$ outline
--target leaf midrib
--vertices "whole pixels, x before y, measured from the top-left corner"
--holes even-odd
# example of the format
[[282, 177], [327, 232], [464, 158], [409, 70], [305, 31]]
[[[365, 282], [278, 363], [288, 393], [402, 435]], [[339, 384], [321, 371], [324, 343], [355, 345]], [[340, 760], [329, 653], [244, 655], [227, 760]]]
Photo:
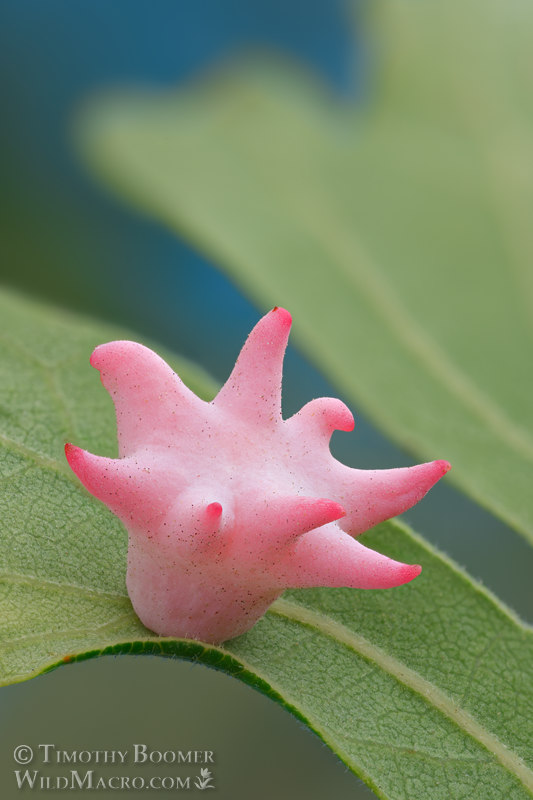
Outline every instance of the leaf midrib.
[[[516, 777], [533, 797], [533, 771], [527, 767], [519, 756], [507, 747], [495, 736], [489, 732], [466, 712], [458, 707], [457, 702], [417, 672], [384, 651], [379, 647], [330, 617], [284, 598], [279, 598], [270, 608], [268, 613], [291, 620], [312, 629], [342, 645], [375, 664], [381, 669], [452, 721], [458, 728], [477, 742], [507, 770]], [[97, 591], [73, 584], [43, 580], [35, 576], [5, 573], [1, 578], [23, 582], [35, 582], [43, 586], [97, 596], [121, 598], [126, 595]], [[238, 659], [246, 669], [269, 684], [291, 708], [299, 711], [298, 703], [290, 699], [285, 691], [275, 686], [270, 677], [257, 668], [246, 663], [246, 659], [239, 655]], [[236, 655], [222, 646], [205, 645], [208, 649], [215, 650], [234, 659]], [[330, 738], [315, 722], [309, 719], [310, 726], [326, 741]], [[114, 620], [108, 621], [99, 627], [104, 629], [131, 614], [122, 614]], [[147, 638], [146, 641], [180, 641], [157, 636]], [[345, 752], [342, 759], [351, 764], [353, 758]], [[75, 629], [80, 635], [85, 629]]]
[[325, 615], [280, 597], [270, 608], [270, 612], [307, 626], [344, 645], [359, 655], [370, 660], [402, 684], [421, 697], [427, 703], [432, 706], [457, 725], [460, 729], [488, 751], [506, 769], [518, 779], [533, 797], [533, 771], [526, 766], [520, 757], [508, 748], [467, 713], [458, 707], [455, 701], [418, 673], [382, 650], [363, 637]]
[[68, 582], [56, 581], [27, 573], [17, 573], [9, 571], [0, 572], [0, 581], [8, 581], [12, 583], [17, 583], [36, 584], [44, 588], [49, 587], [67, 592], [71, 592], [81, 594], [91, 597], [103, 597], [117, 599], [128, 599], [128, 594], [125, 592], [114, 592], [92, 587], [84, 586]]
[[22, 636], [15, 639], [10, 639], [6, 642], [3, 642], [3, 646], [11, 648], [14, 647], [22, 642], [48, 640], [52, 638], [57, 639], [86, 636], [89, 630], [92, 635], [114, 627], [119, 623], [125, 620], [132, 618], [133, 612], [130, 610], [120, 614], [114, 618], [89, 629], [86, 627], [59, 629], [40, 631]]

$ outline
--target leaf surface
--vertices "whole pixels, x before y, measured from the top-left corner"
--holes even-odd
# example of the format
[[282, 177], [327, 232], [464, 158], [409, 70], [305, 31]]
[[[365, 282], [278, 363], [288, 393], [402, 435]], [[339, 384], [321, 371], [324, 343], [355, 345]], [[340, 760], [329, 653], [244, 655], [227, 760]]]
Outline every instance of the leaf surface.
[[[143, 627], [132, 610], [125, 588], [127, 535], [118, 521], [79, 484], [63, 460], [63, 444], [67, 439], [102, 455], [116, 455], [113, 405], [87, 361], [94, 345], [129, 334], [1, 293], [0, 298], [0, 482], [0, 683], [24, 680], [71, 661], [112, 653], [153, 654], [191, 659], [232, 674], [280, 702], [316, 732], [381, 797], [396, 800], [470, 798], [522, 800], [533, 796], [532, 748], [533, 730], [533, 634], [485, 591], [401, 524], [385, 523], [364, 536], [366, 543], [400, 560], [423, 564], [423, 575], [411, 584], [390, 591], [312, 590], [286, 593], [250, 632], [219, 647], [158, 637]], [[215, 389], [208, 378], [191, 365], [172, 357], [170, 361], [194, 390], [206, 397]]]
[[533, 102], [529, 84], [533, 63], [531, 5], [517, 0], [471, 0], [434, 4], [382, 0], [373, 32], [384, 61], [375, 103], [355, 108], [340, 103], [294, 69], [245, 63], [188, 92], [119, 96], [94, 103], [85, 116], [80, 135], [89, 159], [107, 181], [196, 243], [262, 306], [285, 305], [296, 314], [295, 340], [328, 377], [399, 443], [425, 459], [445, 458], [454, 464], [451, 480], [533, 541], [533, 367], [533, 226]]

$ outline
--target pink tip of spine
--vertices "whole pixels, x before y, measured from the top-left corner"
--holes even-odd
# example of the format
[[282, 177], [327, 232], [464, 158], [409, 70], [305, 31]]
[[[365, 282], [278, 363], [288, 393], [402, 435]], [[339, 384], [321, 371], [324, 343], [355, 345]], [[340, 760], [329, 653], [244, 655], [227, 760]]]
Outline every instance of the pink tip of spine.
[[272, 309], [271, 313], [275, 313], [278, 317], [280, 321], [281, 321], [288, 327], [290, 327], [292, 323], [292, 317], [290, 313], [285, 309], [281, 307], [276, 306]]
[[355, 422], [352, 412], [339, 400], [333, 419], [335, 424], [335, 429], [346, 432], [352, 432], [355, 426]]
[[215, 519], [222, 515], [222, 505], [217, 502], [213, 502], [208, 505], [206, 510], [209, 517]]
[[419, 576], [422, 571], [422, 567], [419, 565], [409, 565], [405, 564], [403, 569], [401, 577], [404, 584], [409, 582], [413, 580]]
[[95, 348], [90, 357], [89, 361], [92, 367], [99, 369], [100, 367], [100, 363], [99, 354], [101, 354], [102, 345], [100, 345]]
[[117, 340], [98, 345], [94, 350], [89, 360], [91, 365], [100, 371], [104, 368], [115, 368], [122, 363], [126, 363], [132, 359], [146, 354], [147, 349], [141, 344], [127, 340]]
[[346, 511], [344, 507], [338, 503], [329, 499], [325, 499], [318, 502], [323, 506], [324, 511], [331, 520], [332, 522], [340, 519], [346, 516]]
[[67, 461], [71, 467], [75, 462], [77, 460], [77, 456], [80, 450], [80, 448], [70, 443], [66, 443], [64, 447], [65, 454]]

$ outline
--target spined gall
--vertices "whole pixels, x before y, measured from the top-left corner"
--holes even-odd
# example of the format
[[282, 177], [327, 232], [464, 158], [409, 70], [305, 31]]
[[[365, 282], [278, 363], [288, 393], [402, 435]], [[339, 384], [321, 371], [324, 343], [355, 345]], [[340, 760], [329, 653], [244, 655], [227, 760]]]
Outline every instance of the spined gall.
[[450, 466], [443, 460], [393, 470], [360, 470], [347, 467], [330, 455], [329, 442], [333, 430], [351, 431], [354, 425], [352, 414], [338, 398], [314, 399], [288, 420], [281, 417], [282, 362], [291, 324], [290, 313], [277, 307], [261, 319], [247, 339], [230, 376], [213, 401], [206, 402], [197, 397], [159, 356], [145, 346], [129, 341], [115, 341], [96, 347], [91, 359], [116, 407], [119, 459], [101, 458], [68, 443], [65, 448], [68, 462], [86, 488], [120, 518], [129, 533], [127, 587], [133, 606], [144, 625], [160, 635], [220, 642], [249, 630], [285, 588], [326, 586], [383, 589], [402, 585], [419, 575], [421, 567], [399, 563], [360, 544], [354, 537], [380, 522], [403, 512], [421, 499]]

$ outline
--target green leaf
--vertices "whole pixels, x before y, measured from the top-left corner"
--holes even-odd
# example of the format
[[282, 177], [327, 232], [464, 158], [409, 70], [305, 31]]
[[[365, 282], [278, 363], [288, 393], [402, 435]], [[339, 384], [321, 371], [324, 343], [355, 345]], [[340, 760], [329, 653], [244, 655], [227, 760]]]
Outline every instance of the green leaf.
[[456, 0], [439, 4], [382, 0], [373, 34], [384, 60], [377, 99], [358, 108], [341, 104], [295, 70], [246, 62], [198, 88], [177, 93], [119, 95], [93, 104], [83, 118], [80, 134], [87, 157], [108, 182], [192, 240], [230, 275], [260, 306], [285, 305], [296, 315], [295, 339], [328, 377], [399, 443], [423, 458], [447, 458], [453, 465], [451, 480], [533, 541], [533, 388], [531, 350], [533, 342], [533, 225], [533, 104], [531, 90], [533, 8], [520, 0]]
[[[87, 360], [95, 344], [129, 334], [31, 303], [6, 293], [0, 295], [0, 316], [4, 323], [0, 346], [0, 560], [0, 683], [18, 682], [67, 662], [112, 653], [153, 654], [191, 659], [232, 674], [278, 701], [308, 725], [383, 798], [413, 800], [468, 798], [519, 800], [533, 797], [532, 739], [533, 735], [533, 634], [491, 596], [402, 525], [388, 522], [364, 536], [366, 543], [399, 559], [423, 564], [423, 575], [411, 584], [390, 591], [312, 590], [286, 593], [250, 632], [217, 648], [192, 641], [159, 638], [142, 626], [133, 612], [125, 590], [126, 534], [119, 522], [78, 483], [63, 459], [63, 444], [67, 439], [104, 455], [115, 455], [114, 408]], [[208, 378], [175, 357], [171, 361], [193, 389], [207, 397], [214, 391]]]

